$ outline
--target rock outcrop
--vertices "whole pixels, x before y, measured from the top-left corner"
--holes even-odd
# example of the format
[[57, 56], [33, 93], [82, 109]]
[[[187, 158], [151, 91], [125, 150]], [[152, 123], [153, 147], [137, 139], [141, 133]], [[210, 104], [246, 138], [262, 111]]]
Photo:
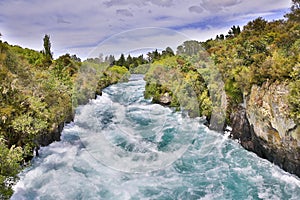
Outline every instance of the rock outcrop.
[[[61, 134], [66, 123], [71, 123], [74, 119], [75, 113], [70, 113], [70, 115], [64, 121], [59, 124], [53, 124], [51, 130], [43, 133], [43, 134], [38, 135], [36, 139], [35, 140], [36, 147], [34, 149], [36, 157], [37, 156], [39, 155], [39, 151], [40, 147], [47, 146], [56, 141], [60, 141], [61, 139]], [[26, 161], [30, 161], [32, 159], [33, 155], [32, 156], [28, 156], [26, 159]]]
[[159, 101], [160, 104], [165, 105], [170, 105], [172, 101], [172, 96], [169, 96], [171, 95], [167, 92], [165, 93], [164, 94], [160, 96]]
[[230, 117], [232, 128], [232, 137], [235, 139], [239, 139], [242, 146], [249, 150], [254, 152], [260, 157], [265, 158], [289, 172], [295, 174], [300, 177], [300, 126], [295, 123], [289, 116], [288, 97], [289, 90], [288, 89], [288, 85], [283, 83], [270, 83], [266, 82], [261, 87], [254, 85], [251, 90], [250, 94], [246, 100], [246, 107], [240, 106], [235, 111]]

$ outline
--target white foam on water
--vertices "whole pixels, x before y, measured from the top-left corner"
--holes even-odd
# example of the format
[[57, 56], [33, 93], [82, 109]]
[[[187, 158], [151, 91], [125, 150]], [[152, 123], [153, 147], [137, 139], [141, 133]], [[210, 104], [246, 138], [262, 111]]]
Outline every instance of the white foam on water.
[[[77, 110], [75, 122], [65, 127], [62, 136], [62, 141], [53, 143], [40, 149], [40, 157], [34, 159], [32, 167], [26, 169], [20, 175], [20, 180], [14, 188], [13, 200], [32, 199], [111, 199], [115, 200], [134, 199], [272, 199], [300, 199], [300, 182], [298, 178], [283, 171], [272, 164], [243, 149], [240, 145], [221, 134], [210, 130], [203, 125], [199, 124], [200, 119], [191, 119], [162, 106], [155, 104], [151, 104], [142, 98], [144, 80], [135, 80], [128, 83], [123, 83], [112, 86], [103, 91], [103, 95], [84, 106], [80, 106]], [[119, 91], [124, 91], [124, 97], [120, 99], [115, 98]], [[132, 97], [128, 96], [132, 92], [136, 93]]]
[[281, 169], [280, 169], [276, 166], [273, 167], [275, 168], [271, 168], [271, 172], [272, 176], [281, 180], [287, 183], [288, 184], [293, 184], [299, 187], [300, 187], [300, 179], [294, 175], [292, 175], [286, 172], [282, 173]]

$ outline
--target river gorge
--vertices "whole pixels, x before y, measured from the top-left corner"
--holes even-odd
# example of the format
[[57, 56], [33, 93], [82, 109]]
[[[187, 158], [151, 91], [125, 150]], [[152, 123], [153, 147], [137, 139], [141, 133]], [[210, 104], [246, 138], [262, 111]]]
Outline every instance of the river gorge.
[[183, 112], [176, 112], [170, 108], [156, 104], [152, 104], [150, 100], [144, 99], [145, 82], [142, 75], [132, 75], [129, 82], [116, 84], [104, 89], [102, 95], [91, 101], [86, 105], [77, 108], [74, 122], [65, 126], [60, 141], [41, 148], [39, 157], [34, 157], [32, 166], [24, 170], [20, 175], [20, 180], [14, 188], [15, 192], [11, 199], [15, 200], [26, 199], [166, 199], [300, 199], [300, 179], [284, 171], [277, 166], [251, 152], [247, 151], [236, 141], [228, 138], [228, 134], [224, 135], [208, 129], [204, 124], [204, 120], [197, 118], [191, 119]]

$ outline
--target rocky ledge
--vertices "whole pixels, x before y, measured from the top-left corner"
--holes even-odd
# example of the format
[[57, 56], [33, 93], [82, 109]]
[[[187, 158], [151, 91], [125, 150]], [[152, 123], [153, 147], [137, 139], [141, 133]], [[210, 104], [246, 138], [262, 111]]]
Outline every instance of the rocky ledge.
[[241, 106], [237, 107], [230, 117], [232, 129], [232, 138], [239, 140], [242, 146], [248, 150], [255, 152], [259, 156], [268, 160], [279, 166], [283, 169], [300, 177], [300, 126], [295, 123], [289, 116], [288, 97], [289, 92], [287, 83], [271, 83], [267, 82], [260, 86], [253, 85], [251, 92], [246, 101], [246, 107]]

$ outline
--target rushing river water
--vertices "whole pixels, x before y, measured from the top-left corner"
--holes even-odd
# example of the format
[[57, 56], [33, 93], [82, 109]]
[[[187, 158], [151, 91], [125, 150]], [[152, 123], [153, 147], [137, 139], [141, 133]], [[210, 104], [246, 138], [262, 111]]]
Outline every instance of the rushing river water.
[[285, 172], [276, 166], [252, 153], [245, 150], [236, 142], [219, 133], [209, 130], [201, 123], [201, 119], [190, 119], [183, 114], [153, 103], [143, 98], [145, 83], [141, 76], [133, 76], [128, 83], [119, 83], [105, 89], [102, 96], [77, 109], [74, 123], [67, 125], [63, 131], [61, 140], [41, 149], [39, 157], [33, 160], [33, 165], [21, 173], [21, 178], [15, 187], [15, 192], [12, 198], [16, 200], [29, 199], [61, 200], [90, 199], [111, 199], [115, 200], [138, 199], [277, 199], [300, 199], [300, 179]]

